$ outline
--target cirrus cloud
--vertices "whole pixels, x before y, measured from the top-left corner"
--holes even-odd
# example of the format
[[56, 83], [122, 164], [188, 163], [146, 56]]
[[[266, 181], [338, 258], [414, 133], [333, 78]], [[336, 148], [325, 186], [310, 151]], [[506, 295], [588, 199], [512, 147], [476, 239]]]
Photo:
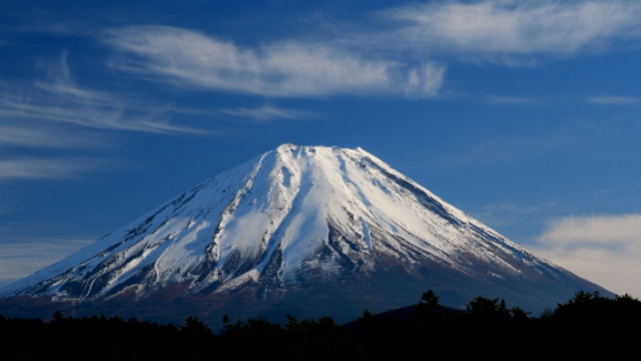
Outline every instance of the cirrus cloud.
[[587, 100], [591, 103], [606, 105], [624, 105], [637, 104], [641, 102], [640, 98], [631, 97], [623, 96], [618, 96], [604, 95], [602, 96], [597, 96], [591, 97]]
[[30, 159], [16, 159], [0, 160], [0, 180], [7, 179], [32, 178], [50, 179], [53, 178], [64, 178], [71, 177], [83, 172], [100, 168], [105, 165], [104, 161], [92, 159]]
[[223, 113], [237, 117], [249, 118], [259, 122], [263, 121], [267, 121], [275, 119], [302, 119], [319, 116], [318, 114], [313, 112], [279, 108], [268, 105], [257, 108], [247, 108], [225, 109], [220, 109]]
[[398, 28], [380, 36], [380, 41], [387, 42], [392, 46], [452, 53], [460, 56], [479, 54], [509, 62], [514, 60], [509, 56], [541, 54], [568, 55], [584, 50], [604, 48], [617, 41], [641, 36], [641, 2], [620, 0], [561, 1], [549, 0], [482, 0], [469, 2], [453, 1], [439, 1], [415, 4], [389, 9], [382, 11], [383, 17], [398, 22]]
[[[29, 87], [20, 91], [12, 91], [6, 90], [0, 94], [0, 126], [11, 128], [16, 132], [19, 127], [23, 133], [35, 126], [27, 122], [54, 122], [72, 124], [86, 128], [134, 131], [171, 134], [180, 133], [206, 133], [206, 131], [170, 123], [164, 111], [147, 107], [141, 108], [140, 102], [135, 102], [103, 92], [85, 88], [78, 86], [72, 76], [67, 61], [68, 52], [64, 51], [57, 64], [49, 66], [49, 78], [45, 81], [36, 81]], [[23, 137], [29, 143], [27, 138]]]
[[268, 44], [257, 47], [241, 47], [231, 42], [221, 40], [187, 29], [162, 26], [132, 26], [107, 31], [103, 41], [122, 54], [111, 65], [120, 70], [149, 75], [157, 79], [188, 86], [195, 86], [223, 91], [277, 97], [308, 97], [341, 94], [366, 94], [389, 93], [412, 97], [436, 96], [441, 87], [446, 68], [439, 63], [427, 61], [418, 66], [411, 66], [395, 61], [368, 58], [353, 50], [346, 50], [322, 42], [312, 43], [289, 41]]

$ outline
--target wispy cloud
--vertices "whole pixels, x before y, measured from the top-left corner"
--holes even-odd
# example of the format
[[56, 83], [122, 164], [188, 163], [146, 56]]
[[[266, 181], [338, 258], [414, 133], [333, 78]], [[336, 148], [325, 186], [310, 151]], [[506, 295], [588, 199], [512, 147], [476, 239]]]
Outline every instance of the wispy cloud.
[[630, 293], [637, 297], [641, 296], [641, 288], [636, 275], [641, 275], [641, 213], [616, 216], [609, 215], [570, 217], [558, 219], [551, 222], [548, 228], [538, 239], [538, 246], [533, 249], [542, 256], [580, 275], [617, 293]]
[[24, 242], [0, 243], [0, 287], [4, 287], [29, 275], [51, 264], [60, 260], [74, 252], [93, 242], [89, 240], [63, 240], [55, 239], [47, 240], [43, 239], [38, 241]]
[[587, 100], [592, 103], [607, 105], [623, 105], [636, 104], [641, 103], [641, 98], [628, 97], [620, 96], [615, 96], [606, 95], [602, 96], [591, 97]]
[[501, 203], [499, 204], [494, 204], [488, 205], [473, 214], [473, 215], [484, 223], [494, 227], [509, 225], [513, 224], [521, 220], [525, 217], [529, 217], [541, 210], [535, 207], [523, 207], [517, 206], [511, 203]]
[[246, 108], [226, 109], [222, 109], [221, 112], [232, 116], [248, 118], [258, 121], [266, 121], [276, 119], [304, 119], [318, 116], [318, 114], [314, 112], [279, 108], [268, 105], [257, 108]]
[[[102, 169], [110, 163], [97, 159], [90, 159], [85, 155], [78, 157], [76, 152], [77, 148], [92, 149], [101, 148], [108, 145], [103, 130], [113, 130], [168, 134], [207, 134], [212, 132], [187, 126], [170, 121], [170, 116], [174, 113], [188, 114], [193, 110], [159, 106], [142, 101], [82, 87], [77, 84], [67, 63], [68, 52], [64, 52], [55, 64], [43, 67], [49, 72], [45, 79], [20, 86], [4, 83], [4, 90], [0, 92], [0, 146], [4, 152], [0, 160], [0, 181], [10, 181], [20, 179], [49, 179], [75, 177], [80, 174], [98, 169]], [[50, 154], [45, 158], [24, 157], [23, 148], [34, 150], [54, 150], [60, 154]]]
[[9, 160], [0, 160], [0, 180], [5, 179], [30, 178], [64, 178], [76, 175], [81, 172], [84, 172], [104, 166], [105, 162], [103, 161], [83, 159], [11, 159]]
[[502, 96], [494, 95], [486, 95], [486, 102], [492, 104], [518, 105], [519, 104], [532, 104], [537, 102], [537, 99], [534, 98], [522, 97]]
[[36, 128], [31, 128], [26, 126], [12, 125], [0, 125], [0, 145], [11, 145], [44, 148], [85, 148], [90, 147], [94, 148], [105, 143], [94, 135], [89, 132], [79, 130], [61, 129], [57, 127], [42, 125]]
[[159, 26], [134, 26], [106, 31], [105, 42], [122, 54], [111, 64], [120, 70], [155, 76], [158, 80], [169, 81], [186, 86], [195, 86], [224, 91], [279, 97], [304, 97], [340, 94], [396, 94], [413, 97], [435, 96], [441, 88], [446, 67], [441, 64], [428, 61], [419, 66], [409, 66], [395, 61], [366, 57], [353, 50], [340, 49], [327, 43], [320, 42], [316, 43], [289, 41], [268, 44], [257, 47], [241, 47], [231, 42], [224, 41], [185, 29]]
[[[141, 109], [140, 105], [131, 103], [131, 101], [106, 93], [80, 87], [76, 83], [67, 64], [67, 53], [65, 52], [55, 66], [50, 67], [48, 80], [44, 81], [36, 81], [29, 87], [20, 91], [11, 91], [7, 89], [0, 95], [0, 126], [10, 128], [13, 133], [22, 133], [22, 137], [6, 140], [7, 136], [0, 138], [15, 145], [19, 139], [23, 139], [26, 145], [33, 145], [27, 134], [31, 133], [42, 138], [46, 136], [36, 129], [44, 122], [54, 122], [69, 123], [88, 128], [122, 130], [161, 133], [201, 133], [205, 131], [171, 123], [167, 114], [159, 108], [148, 107]], [[55, 143], [54, 139], [47, 143]]]
[[566, 55], [585, 50], [594, 50], [609, 46], [615, 41], [641, 36], [641, 2], [618, 0], [565, 1], [543, 0], [482, 0], [473, 2], [453, 1], [438, 1], [414, 4], [382, 11], [385, 18], [398, 22], [399, 29], [381, 35], [378, 41], [388, 42], [388, 46], [442, 52], [450, 52], [460, 55], [481, 54], [498, 60], [509, 61], [509, 55], [524, 55], [541, 54]]

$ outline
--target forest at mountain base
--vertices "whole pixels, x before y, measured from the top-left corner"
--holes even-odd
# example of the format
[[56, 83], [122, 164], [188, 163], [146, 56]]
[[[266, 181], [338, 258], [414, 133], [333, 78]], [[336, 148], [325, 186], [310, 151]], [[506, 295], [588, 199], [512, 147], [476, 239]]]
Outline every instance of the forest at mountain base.
[[535, 317], [519, 307], [508, 308], [504, 300], [477, 297], [470, 301], [463, 311], [440, 306], [437, 294], [427, 290], [416, 305], [375, 315], [365, 310], [362, 317], [346, 325], [338, 325], [329, 317], [300, 320], [290, 316], [287, 323], [281, 325], [260, 317], [234, 321], [225, 316], [223, 329], [214, 332], [195, 316], [187, 318], [184, 325], [164, 325], [131, 318], [126, 321], [118, 317], [70, 318], [58, 312], [48, 322], [38, 319], [0, 318], [0, 332], [3, 342], [0, 358], [4, 360], [41, 360], [54, 358], [69, 360], [135, 360], [180, 359], [199, 360], [277, 358], [281, 360], [374, 360], [394, 358], [475, 357], [538, 359], [551, 356], [586, 357], [623, 355], [634, 351], [641, 332], [641, 301], [626, 294], [612, 298], [602, 296], [597, 292], [578, 292], [568, 301]]

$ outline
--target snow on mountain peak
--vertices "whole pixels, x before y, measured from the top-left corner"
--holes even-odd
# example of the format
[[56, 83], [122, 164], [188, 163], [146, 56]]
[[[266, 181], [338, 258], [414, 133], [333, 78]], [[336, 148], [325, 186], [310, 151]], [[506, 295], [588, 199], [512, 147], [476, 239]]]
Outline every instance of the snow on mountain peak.
[[109, 297], [133, 289], [140, 297], [173, 283], [188, 283], [188, 293], [226, 293], [251, 285], [258, 287], [262, 295], [286, 290], [288, 285], [315, 280], [331, 281], [348, 274], [368, 274], [387, 262], [397, 262], [411, 271], [412, 267], [430, 262], [477, 280], [514, 280], [520, 282], [534, 282], [535, 277], [544, 276], [563, 284], [575, 284], [567, 272], [528, 252], [449, 204], [362, 149], [285, 144], [197, 186], [143, 217], [66, 258], [0, 291], [0, 297], [24, 295], [43, 295], [80, 301]]

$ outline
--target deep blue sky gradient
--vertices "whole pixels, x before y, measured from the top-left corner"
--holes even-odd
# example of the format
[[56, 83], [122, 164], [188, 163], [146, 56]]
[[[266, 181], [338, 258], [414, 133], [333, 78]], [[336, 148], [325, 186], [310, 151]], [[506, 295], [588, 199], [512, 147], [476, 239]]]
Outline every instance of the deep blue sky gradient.
[[[120, 70], [109, 65], [121, 55], [101, 40], [105, 30], [134, 25], [161, 25], [190, 30], [247, 47], [285, 40], [334, 42], [343, 33], [365, 33], [392, 26], [376, 17], [380, 10], [408, 5], [399, 1], [193, 1], [22, 1], [6, 0], [0, 6], [0, 84], [6, 93], [28, 95], [34, 83], [51, 77], [51, 64], [59, 63], [63, 53], [76, 85], [140, 102], [141, 106], [191, 110], [164, 114], [174, 122], [210, 132], [205, 134], [163, 134], [85, 127], [72, 124], [0, 116], [0, 123], [26, 127], [53, 127], [74, 139], [87, 140], [84, 146], [54, 147], [0, 143], [0, 160], [44, 159], [49, 161], [80, 160], [95, 166], [58, 176], [0, 177], [0, 243], [63, 242], [70, 239], [91, 240], [122, 226], [196, 184], [286, 142], [307, 145], [361, 146], [461, 210], [470, 213], [516, 242], [526, 246], [535, 244], [553, 220], [571, 216], [638, 214], [641, 203], [641, 129], [640, 112], [641, 82], [639, 41], [615, 37], [605, 46], [563, 54], [535, 52], [527, 56], [529, 64], [463, 59], [454, 51], [396, 52], [392, 49], [364, 51], [365, 56], [385, 56], [413, 64], [428, 59], [448, 66], [437, 96], [417, 97], [383, 93], [276, 97], [237, 93], [182, 84]], [[274, 119], [261, 121], [228, 115], [220, 110], [267, 106], [309, 114], [298, 119]], [[617, 104], [600, 104], [589, 99], [614, 95], [628, 99]]]

